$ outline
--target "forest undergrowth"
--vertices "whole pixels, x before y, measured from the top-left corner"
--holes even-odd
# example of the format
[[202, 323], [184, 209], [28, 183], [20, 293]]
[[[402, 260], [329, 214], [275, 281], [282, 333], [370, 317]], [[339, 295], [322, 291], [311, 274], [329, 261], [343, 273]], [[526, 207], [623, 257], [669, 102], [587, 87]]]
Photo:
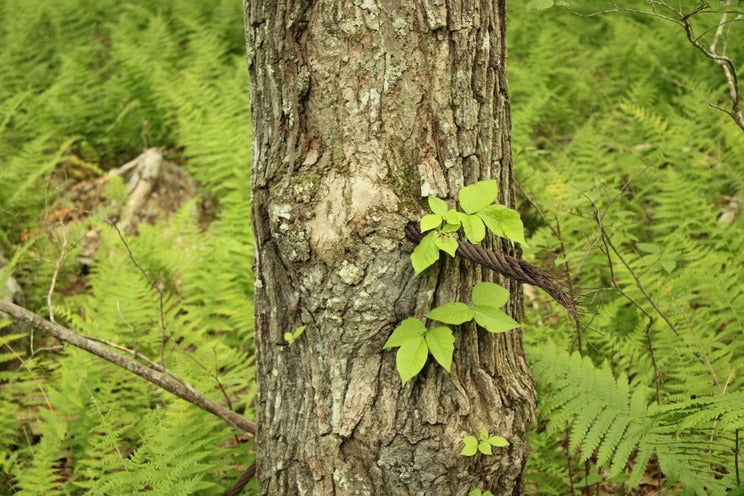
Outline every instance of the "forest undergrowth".
[[[715, 63], [691, 46], [682, 27], [657, 16], [610, 13], [585, 18], [565, 10], [530, 11], [511, 3], [509, 69], [516, 174], [523, 197], [522, 213], [530, 232], [524, 256], [566, 274], [581, 305], [580, 323], [571, 322], [548, 299], [528, 288], [525, 339], [539, 394], [539, 418], [529, 440], [535, 451], [527, 467], [528, 489], [534, 494], [723, 494], [741, 485], [742, 458], [739, 438], [744, 410], [742, 359], [744, 352], [743, 245], [744, 133], [727, 114], [711, 106], [731, 107], [724, 74]], [[710, 45], [723, 14], [703, 11], [691, 21], [705, 47]], [[569, 2], [572, 9], [587, 14], [618, 5], [641, 9], [657, 3], [656, 13], [669, 14], [658, 2], [583, 2]], [[728, 57], [744, 60], [744, 25], [730, 21], [724, 23]], [[692, 12], [701, 2], [677, 2]]]
[[[254, 393], [252, 335], [252, 250], [250, 220], [250, 128], [245, 50], [240, 2], [67, 0], [2, 2], [0, 12], [0, 158], [0, 241], [11, 264], [0, 270], [0, 288], [12, 274], [23, 288], [23, 305], [84, 334], [132, 350], [166, 368], [212, 399], [251, 419]], [[250, 440], [239, 436], [222, 421], [89, 354], [35, 334], [29, 357], [28, 330], [20, 329], [0, 337], [0, 404], [0, 494], [133, 494], [144, 491], [155, 494], [222, 494], [254, 460]], [[112, 228], [128, 185], [111, 180], [103, 189], [103, 201], [79, 203], [80, 184], [91, 184], [138, 156], [147, 147], [160, 147], [166, 162], [179, 165], [199, 184], [198, 194], [170, 215], [161, 214], [154, 224], [139, 223], [135, 235]]]
[[[580, 323], [573, 322], [549, 298], [528, 286], [524, 339], [539, 389], [539, 417], [529, 438], [533, 451], [525, 473], [528, 494], [723, 494], [743, 485], [740, 434], [744, 421], [742, 384], [744, 247], [744, 132], [714, 105], [725, 106], [728, 92], [720, 69], [692, 47], [679, 26], [653, 16], [614, 14], [585, 17], [560, 9], [536, 11], [509, 2], [509, 70], [513, 145], [521, 211], [528, 233], [524, 258], [567, 276], [581, 307]], [[9, 263], [0, 268], [0, 289], [17, 280], [14, 295], [26, 307], [85, 334], [137, 352], [163, 365], [209, 396], [251, 419], [254, 396], [250, 204], [250, 122], [240, 1], [58, 0], [0, 1], [0, 245]], [[0, 317], [0, 494], [222, 494], [253, 460], [251, 443], [218, 419], [90, 355], [15, 326]], [[99, 204], [81, 206], [74, 201], [80, 184], [94, 183], [151, 147], [159, 147], [168, 161], [184, 168], [199, 185], [196, 196], [172, 213], [138, 225], [135, 233], [121, 233], [112, 226], [124, 186], [112, 181]], [[729, 57], [744, 59], [744, 26], [731, 21]], [[719, 17], [702, 17], [701, 33], [708, 35]], [[586, 13], [598, 3], [585, 0], [570, 5]]]

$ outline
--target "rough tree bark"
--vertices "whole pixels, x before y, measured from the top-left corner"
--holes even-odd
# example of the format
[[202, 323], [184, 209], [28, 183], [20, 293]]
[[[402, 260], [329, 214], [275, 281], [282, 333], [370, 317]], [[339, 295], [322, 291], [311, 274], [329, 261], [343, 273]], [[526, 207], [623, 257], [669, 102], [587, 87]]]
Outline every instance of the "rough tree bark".
[[[448, 374], [431, 359], [420, 375], [403, 388], [395, 367], [395, 351], [381, 348], [395, 326], [407, 316], [421, 316], [433, 306], [455, 300], [467, 301], [473, 283], [494, 278], [465, 260], [446, 260], [415, 278], [408, 259], [412, 246], [405, 240], [404, 225], [422, 214], [429, 193], [453, 200], [462, 185], [489, 178], [499, 179], [501, 203], [514, 204], [510, 142], [510, 122], [505, 71], [505, 0], [423, 0], [409, 3], [396, 0], [247, 0], [245, 10], [253, 127], [253, 213], [256, 261], [255, 322], [258, 385], [257, 418], [258, 479], [264, 495], [311, 494], [462, 495], [472, 488], [488, 489], [499, 495], [522, 494], [521, 472], [528, 450], [523, 434], [534, 413], [535, 392], [518, 331], [495, 336], [471, 326], [458, 330], [452, 373]], [[475, 434], [483, 427], [508, 439], [512, 445], [488, 457], [458, 457], [464, 435]], [[522, 315], [521, 290], [514, 282], [502, 281], [513, 293], [506, 310], [518, 320]], [[308, 325], [302, 337], [289, 347], [281, 336], [301, 325]]]

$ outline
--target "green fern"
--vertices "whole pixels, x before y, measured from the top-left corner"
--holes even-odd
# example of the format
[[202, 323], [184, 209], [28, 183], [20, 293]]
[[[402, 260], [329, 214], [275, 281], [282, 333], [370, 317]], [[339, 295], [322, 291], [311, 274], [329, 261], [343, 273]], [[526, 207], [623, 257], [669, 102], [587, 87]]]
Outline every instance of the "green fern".
[[[146, 490], [155, 494], [219, 494], [222, 488], [209, 480], [210, 463], [206, 463], [212, 455], [213, 445], [224, 441], [224, 435], [219, 435], [218, 422], [206, 421], [198, 416], [190, 415], [188, 411], [175, 409], [175, 414], [166, 415], [162, 410], [154, 410], [138, 420], [135, 426], [124, 427], [124, 431], [136, 430], [130, 453], [121, 453], [122, 428], [110, 425], [107, 415], [101, 415], [101, 423], [95, 430], [89, 451], [102, 454], [97, 458], [89, 458], [81, 462], [75, 486], [85, 489], [88, 494], [129, 494]], [[184, 437], [193, 442], [183, 443]]]
[[[251, 418], [254, 398], [252, 344], [252, 253], [249, 194], [250, 135], [247, 111], [243, 29], [239, 2], [176, 0], [156, 5], [144, 0], [63, 0], [52, 4], [35, 0], [21, 4], [0, 0], [0, 69], [5, 79], [0, 91], [0, 179], [7, 194], [0, 194], [0, 234], [14, 260], [13, 269], [26, 290], [27, 305], [46, 314], [46, 295], [57, 264], [61, 260], [52, 309], [57, 320], [78, 331], [128, 347], [164, 364], [200, 391]], [[25, 356], [23, 370], [3, 372], [0, 397], [5, 413], [0, 421], [0, 489], [27, 494], [127, 494], [144, 490], [164, 494], [220, 494], [253, 459], [250, 445], [234, 442], [232, 429], [206, 413], [88, 355], [36, 335], [33, 357]], [[136, 156], [144, 145], [165, 146], [169, 157], [185, 167], [202, 185], [201, 194], [216, 206], [209, 226], [195, 217], [201, 197], [153, 226], [138, 225], [139, 236], [127, 238], [127, 247], [105, 219], [105, 208], [86, 214], [88, 218], [68, 225], [40, 226], [54, 205], [67, 205], [59, 195], [75, 181], [93, 177]], [[78, 259], [86, 235], [92, 228], [101, 234], [90, 275], [81, 277]], [[65, 286], [67, 281], [84, 282], [86, 291]], [[142, 271], [131, 261], [129, 249]]]
[[591, 460], [598, 466], [608, 469], [606, 477], [613, 480], [626, 472], [626, 466], [632, 465], [626, 484], [631, 488], [639, 482], [651, 457], [656, 455], [669, 483], [679, 482], [684, 488], [701, 490], [705, 487], [719, 492], [733, 486], [733, 432], [742, 427], [744, 412], [744, 393], [668, 405], [662, 407], [647, 403], [652, 391], [642, 387], [630, 389], [628, 379], [622, 376], [614, 377], [608, 366], [596, 367], [591, 360], [576, 353], [570, 354], [549, 342], [537, 355], [531, 357], [536, 379], [547, 387], [546, 394], [541, 402], [541, 416], [549, 420], [548, 436], [562, 428], [565, 422], [570, 422], [569, 451], [579, 453], [579, 464]]
[[[537, 294], [524, 338], [537, 372], [544, 368], [546, 336], [563, 349], [580, 351], [586, 359], [571, 358], [576, 373], [560, 387], [547, 386], [556, 380], [550, 373], [536, 373], [543, 409], [539, 432], [530, 435], [537, 447], [528, 467], [527, 479], [545, 483], [534, 490], [568, 494], [579, 484], [600, 484], [597, 490], [630, 491], [653, 456], [660, 463], [667, 488], [675, 484], [687, 492], [718, 494], [733, 486], [733, 434], [738, 424], [722, 420], [739, 414], [737, 391], [742, 391], [742, 331], [744, 266], [737, 262], [744, 247], [740, 199], [744, 194], [744, 180], [740, 168], [744, 155], [740, 129], [705, 103], [719, 101], [723, 82], [717, 68], [695, 51], [675, 25], [639, 15], [578, 17], [564, 11], [535, 14], [511, 4], [510, 78], [514, 127], [514, 149], [520, 151], [514, 167], [522, 188], [542, 211], [526, 204], [521, 208], [532, 231], [526, 255], [534, 260], [556, 261], [557, 268], [568, 271], [582, 299], [583, 314], [579, 328], [564, 320], [562, 311]], [[659, 401], [631, 409], [633, 394], [625, 393], [626, 385], [636, 394]], [[600, 3], [579, 0], [570, 4], [581, 12], [601, 9]], [[573, 451], [559, 465], [553, 461], [555, 450], [564, 446]], [[728, 55], [741, 60], [744, 45], [736, 44]], [[721, 409], [709, 403], [723, 397]], [[542, 439], [543, 431], [556, 441]], [[603, 364], [597, 373], [591, 364]], [[585, 401], [580, 411], [577, 396]], [[579, 480], [589, 470], [591, 477]]]

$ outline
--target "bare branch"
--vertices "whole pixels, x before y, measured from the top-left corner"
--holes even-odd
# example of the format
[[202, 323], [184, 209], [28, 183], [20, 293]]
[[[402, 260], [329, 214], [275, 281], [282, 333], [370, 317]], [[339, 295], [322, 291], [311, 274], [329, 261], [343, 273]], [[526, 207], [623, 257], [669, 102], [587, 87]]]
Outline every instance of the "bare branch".
[[[62, 233], [62, 243], [60, 249], [60, 254], [55, 263], [55, 268], [53, 272], [47, 295], [47, 304], [49, 316], [49, 320], [54, 323], [56, 323], [54, 315], [52, 300], [58, 276], [67, 254], [67, 247], [68, 243], [66, 234], [63, 228]], [[32, 347], [33, 345], [33, 338], [32, 340]]]
[[614, 3], [615, 7], [598, 11], [587, 13], [583, 13], [566, 6], [562, 7], [564, 9], [577, 16], [587, 18], [596, 17], [602, 15], [616, 13], [635, 14], [646, 15], [659, 18], [677, 24], [681, 24], [677, 18], [655, 12], [651, 12], [635, 9], [631, 9], [618, 6]]
[[15, 319], [27, 323], [36, 330], [52, 336], [61, 341], [81, 349], [112, 363], [148, 381], [202, 409], [211, 413], [226, 422], [238, 431], [252, 435], [256, 434], [256, 425], [235, 412], [199, 394], [192, 386], [181, 380], [174, 379], [172, 374], [164, 369], [150, 367], [111, 350], [105, 347], [95, 340], [47, 320], [32, 312], [12, 303], [0, 300], [0, 310]]
[[[715, 62], [721, 69], [723, 73], [729, 90], [732, 106], [730, 110], [724, 110], [724, 112], [731, 116], [737, 125], [744, 131], [744, 115], [741, 108], [741, 96], [736, 67], [732, 59], [724, 55], [720, 55], [713, 50], [717, 47], [717, 40], [711, 45], [711, 49], [706, 48], [694, 34], [694, 29], [687, 16], [683, 21], [683, 25], [689, 42], [706, 56]], [[723, 26], [726, 14], [724, 13], [719, 27]], [[715, 105], [714, 108], [720, 108]]]
[[[724, 27], [727, 22], [728, 12], [724, 11], [722, 15], [721, 19], [717, 26], [715, 35], [714, 36], [709, 51], [715, 53], [717, 52], [717, 46], [723, 34]], [[730, 0], [725, 0], [721, 3], [726, 7], [730, 6]], [[723, 52], [725, 55], [725, 48]]]
[[122, 232], [116, 223], [106, 220], [113, 227], [125, 248], [131, 261], [137, 269], [143, 276], [151, 287], [156, 291], [159, 297], [159, 322], [161, 338], [160, 349], [160, 361], [163, 366], [165, 362], [164, 358], [166, 339], [166, 330], [164, 304], [164, 293], [161, 287], [151, 278], [149, 274], [139, 263], [136, 259], [129, 245]]
[[[536, 210], [545, 224], [559, 241], [560, 245], [560, 249], [559, 254], [563, 256], [567, 255], [567, 251], [560, 227], [559, 217], [555, 216], [555, 220], [556, 226], [554, 227], [548, 219], [544, 212], [536, 201], [528, 194], [524, 190], [519, 182], [515, 182], [518, 190]], [[564, 264], [565, 266], [565, 279], [569, 296], [572, 301], [576, 302], [578, 299], [572, 280], [571, 263], [567, 259]], [[579, 318], [574, 320], [577, 338], [577, 343], [579, 352], [583, 357], [583, 335]]]
[[[709, 5], [705, 4], [696, 6], [692, 11], [685, 13], [681, 9], [676, 9], [668, 3], [662, 0], [648, 0], [651, 10], [622, 7], [613, 1], [609, 3], [613, 7], [588, 13], [582, 13], [567, 7], [562, 7], [575, 15], [582, 17], [593, 17], [605, 14], [615, 13], [634, 14], [658, 18], [671, 22], [680, 26], [684, 29], [689, 43], [721, 68], [729, 91], [731, 108], [726, 109], [714, 104], [709, 104], [714, 108], [722, 111], [731, 117], [739, 128], [744, 129], [744, 113], [741, 106], [741, 91], [736, 66], [731, 58], [725, 55], [726, 51], [727, 40], [724, 40], [722, 53], [718, 53], [719, 44], [727, 25], [730, 31], [730, 26], [734, 22], [728, 19], [729, 14], [741, 14], [740, 10], [731, 10], [731, 0], [722, 0], [722, 11], [710, 11]], [[695, 16], [705, 13], [716, 13], [721, 12], [721, 18], [717, 24], [710, 47], [705, 47], [701, 41], [703, 35], [697, 36], [691, 21]]]
[[[638, 302], [630, 295], [621, 288], [616, 279], [610, 246], [612, 250], [619, 258], [619, 254], [611, 244], [611, 242], [601, 223], [599, 212], [595, 210], [595, 219], [600, 230], [601, 239], [604, 247], [603, 251], [607, 259], [610, 273], [610, 278], [612, 286], [627, 300], [640, 311], [645, 315], [648, 320], [645, 330], [645, 334], [652, 363], [654, 370], [654, 375], [655, 395], [657, 404], [660, 404], [660, 398], [661, 376], [655, 354], [655, 351], [651, 337], [651, 329], [655, 321], [654, 317]], [[672, 327], [675, 332], [677, 331]]]

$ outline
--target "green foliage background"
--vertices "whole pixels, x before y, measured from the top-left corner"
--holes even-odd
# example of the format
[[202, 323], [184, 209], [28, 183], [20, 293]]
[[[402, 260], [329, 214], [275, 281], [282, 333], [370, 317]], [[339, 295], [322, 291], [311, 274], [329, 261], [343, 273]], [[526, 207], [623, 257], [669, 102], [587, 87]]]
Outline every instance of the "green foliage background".
[[[161, 312], [167, 342], [164, 351], [165, 365], [211, 399], [225, 402], [251, 419], [253, 394], [251, 237], [250, 228], [250, 129], [245, 51], [240, 1], [59, 0], [0, 1], [0, 240], [13, 264], [0, 271], [2, 287], [11, 270], [23, 284], [28, 308], [47, 316], [45, 297], [62, 244], [67, 241], [67, 254], [53, 302], [56, 319], [83, 333], [124, 345], [157, 360], [161, 350]], [[0, 494], [132, 494], [143, 491], [156, 494], [222, 494], [253, 460], [252, 448], [221, 421], [86, 353], [69, 348], [35, 353], [20, 370], [0, 371]], [[62, 226], [43, 225], [55, 203], [73, 183], [97, 176], [136, 157], [147, 146], [165, 146], [167, 158], [181, 164], [201, 184], [202, 194], [217, 199], [218, 208], [208, 228], [198, 225], [194, 202], [153, 226], [139, 226], [139, 236], [128, 239], [129, 248], [148, 278], [136, 268], [115, 231], [105, 221], [107, 211], [95, 211], [84, 221]], [[77, 257], [85, 232], [98, 228], [102, 236], [84, 293], [65, 298], [64, 280], [80, 271]], [[1, 362], [14, 358], [22, 340], [0, 335]], [[56, 344], [36, 337], [34, 346], [56, 348]], [[158, 296], [149, 279], [164, 293], [162, 313]]]
[[[584, 306], [579, 329], [543, 295], [529, 292], [524, 337], [540, 391], [540, 418], [530, 439], [534, 452], [527, 469], [527, 490], [533, 494], [637, 494], [650, 487], [689, 494], [721, 494], [739, 484], [734, 459], [736, 433], [744, 422], [741, 364], [744, 266], [741, 262], [744, 135], [727, 117], [706, 104], [726, 102], [725, 85], [717, 68], [690, 47], [678, 27], [652, 18], [612, 15], [584, 19], [559, 10], [530, 12], [519, 2], [509, 2], [509, 68], [516, 172], [525, 199], [520, 208], [529, 231], [525, 257], [569, 274]], [[0, 242], [13, 263], [0, 271], [0, 288], [12, 270], [23, 284], [29, 308], [46, 315], [46, 291], [65, 238], [70, 246], [59, 280], [76, 273], [77, 242], [92, 226], [101, 230], [101, 243], [86, 292], [66, 298], [63, 282], [52, 300], [57, 319], [84, 333], [135, 348], [156, 360], [160, 353], [161, 313], [158, 293], [132, 263], [125, 246], [104, 220], [103, 211], [65, 229], [43, 225], [55, 201], [76, 181], [92, 178], [137, 156], [144, 146], [162, 146], [199, 181], [204, 193], [220, 200], [214, 221], [206, 228], [193, 217], [193, 203], [127, 241], [136, 259], [164, 294], [165, 364], [202, 391], [251, 417], [253, 392], [249, 198], [250, 134], [240, 1], [170, 0], [166, 2], [94, 0], [0, 0]], [[252, 460], [251, 448], [218, 420], [80, 351], [38, 351], [19, 371], [0, 371], [0, 494], [221, 494]], [[730, 56], [744, 59], [744, 34], [737, 24], [731, 33]], [[0, 362], [14, 358], [20, 338], [1, 336]], [[591, 8], [597, 3], [586, 0], [573, 6]], [[55, 346], [37, 338], [36, 347]]]
[[[540, 295], [529, 297], [525, 340], [539, 390], [539, 423], [530, 438], [535, 452], [527, 467], [528, 488], [535, 494], [620, 494], [660, 490], [664, 493], [721, 494], [741, 484], [741, 455], [736, 467], [736, 440], [744, 419], [742, 360], [744, 354], [743, 231], [744, 135], [728, 116], [707, 104], [730, 105], [724, 79], [718, 67], [689, 45], [681, 26], [649, 16], [613, 14], [582, 18], [562, 10], [530, 11], [514, 1], [509, 4], [510, 56], [509, 65], [516, 175], [526, 197], [521, 209], [530, 230], [525, 257], [567, 272], [583, 305], [580, 328], [573, 325], [554, 304]], [[727, 54], [744, 66], [744, 24], [732, 23]], [[708, 47], [720, 14], [704, 14], [693, 21]], [[610, 2], [570, 1], [576, 11], [591, 12], [609, 6]], [[620, 2], [624, 6], [645, 9], [644, 2]], [[692, 10], [699, 2], [674, 2]]]

